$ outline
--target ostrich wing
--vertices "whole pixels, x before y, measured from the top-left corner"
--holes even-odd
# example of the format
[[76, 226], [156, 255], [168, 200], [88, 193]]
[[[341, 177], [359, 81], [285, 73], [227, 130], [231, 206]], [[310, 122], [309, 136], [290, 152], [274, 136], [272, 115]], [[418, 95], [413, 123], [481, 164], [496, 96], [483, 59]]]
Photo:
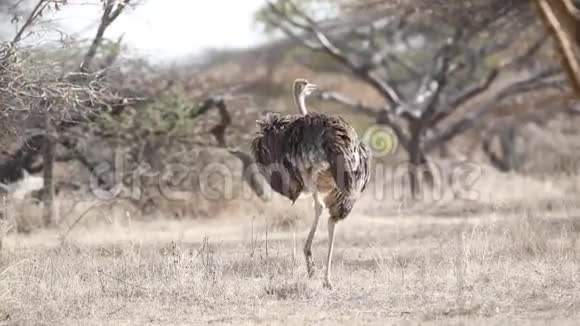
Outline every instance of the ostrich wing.
[[280, 116], [276, 114], [269, 114], [266, 119], [258, 121], [259, 130], [252, 143], [252, 154], [260, 172], [265, 178], [272, 189], [278, 193], [288, 198], [294, 202], [303, 190], [304, 185], [299, 172], [285, 154], [285, 145], [287, 141], [286, 132], [289, 124], [296, 120], [297, 116]]

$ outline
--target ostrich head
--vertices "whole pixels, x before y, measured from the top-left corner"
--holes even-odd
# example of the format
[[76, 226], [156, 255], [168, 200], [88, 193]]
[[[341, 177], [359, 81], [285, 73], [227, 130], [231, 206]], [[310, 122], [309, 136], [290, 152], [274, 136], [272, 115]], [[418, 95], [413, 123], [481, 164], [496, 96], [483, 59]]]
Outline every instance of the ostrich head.
[[294, 94], [298, 95], [300, 94], [304, 94], [302, 95], [306, 96], [310, 95], [313, 91], [317, 89], [317, 85], [312, 83], [311, 83], [305, 79], [299, 78], [294, 81]]
[[293, 92], [295, 103], [298, 109], [301, 114], [306, 115], [307, 111], [305, 104], [305, 100], [306, 96], [311, 95], [313, 91], [317, 89], [317, 85], [311, 83], [305, 79], [299, 78], [294, 81], [293, 86]]

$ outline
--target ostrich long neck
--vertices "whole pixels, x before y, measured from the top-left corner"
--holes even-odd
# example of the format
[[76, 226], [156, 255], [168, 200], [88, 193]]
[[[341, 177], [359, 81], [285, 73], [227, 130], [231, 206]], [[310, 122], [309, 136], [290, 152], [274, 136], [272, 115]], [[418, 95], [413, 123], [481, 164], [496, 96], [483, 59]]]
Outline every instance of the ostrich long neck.
[[294, 91], [294, 98], [295, 104], [298, 110], [302, 115], [306, 115], [307, 113], [307, 109], [305, 103], [305, 95], [302, 91], [301, 93], [295, 86], [293, 93]]

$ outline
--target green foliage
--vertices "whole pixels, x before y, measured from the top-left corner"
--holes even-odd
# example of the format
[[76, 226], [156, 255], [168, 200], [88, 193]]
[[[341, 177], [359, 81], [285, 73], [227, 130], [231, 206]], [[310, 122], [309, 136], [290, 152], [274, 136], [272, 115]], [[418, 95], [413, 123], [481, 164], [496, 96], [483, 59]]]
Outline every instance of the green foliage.
[[197, 105], [184, 94], [183, 90], [162, 95], [147, 103], [130, 110], [126, 110], [121, 114], [117, 116], [107, 115], [102, 115], [97, 123], [100, 128], [123, 138], [135, 138], [153, 135], [172, 137], [179, 137], [191, 130], [191, 125], [196, 115]]

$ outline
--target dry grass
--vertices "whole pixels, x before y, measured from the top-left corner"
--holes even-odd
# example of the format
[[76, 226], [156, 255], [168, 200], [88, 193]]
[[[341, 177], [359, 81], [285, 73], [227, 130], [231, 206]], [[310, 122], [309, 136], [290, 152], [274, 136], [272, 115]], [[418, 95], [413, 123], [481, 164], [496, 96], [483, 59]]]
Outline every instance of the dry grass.
[[[536, 203], [542, 197], [535, 189], [551, 189], [548, 183], [543, 188], [527, 179], [512, 177], [503, 183], [509, 189], [517, 184], [524, 190], [528, 183], [532, 193], [521, 192], [520, 205], [508, 210], [490, 204], [501, 192], [471, 206], [483, 205], [488, 209], [468, 209], [463, 204], [441, 215], [453, 202], [439, 204], [426, 211], [427, 204], [395, 213], [391, 208], [367, 215], [371, 200], [367, 198], [348, 219], [339, 223], [333, 273], [335, 290], [322, 289], [322, 263], [326, 248], [326, 223], [322, 223], [314, 242], [314, 254], [320, 270], [313, 279], [307, 279], [301, 250], [309, 222], [308, 201], [299, 200], [294, 208], [275, 201], [273, 213], [266, 207], [255, 215], [238, 213], [207, 220], [174, 220], [136, 221], [129, 218], [120, 223], [82, 224], [61, 243], [62, 230], [39, 230], [27, 235], [11, 234], [5, 239], [0, 264], [0, 321], [8, 325], [49, 324], [231, 324], [402, 324], [495, 324], [511, 322], [530, 325], [538, 323], [573, 324], [580, 316], [580, 256], [580, 209], [566, 200], [551, 199], [550, 209]], [[553, 189], [544, 194], [549, 198], [563, 196]], [[248, 210], [244, 205], [238, 205], [237, 209]]]

